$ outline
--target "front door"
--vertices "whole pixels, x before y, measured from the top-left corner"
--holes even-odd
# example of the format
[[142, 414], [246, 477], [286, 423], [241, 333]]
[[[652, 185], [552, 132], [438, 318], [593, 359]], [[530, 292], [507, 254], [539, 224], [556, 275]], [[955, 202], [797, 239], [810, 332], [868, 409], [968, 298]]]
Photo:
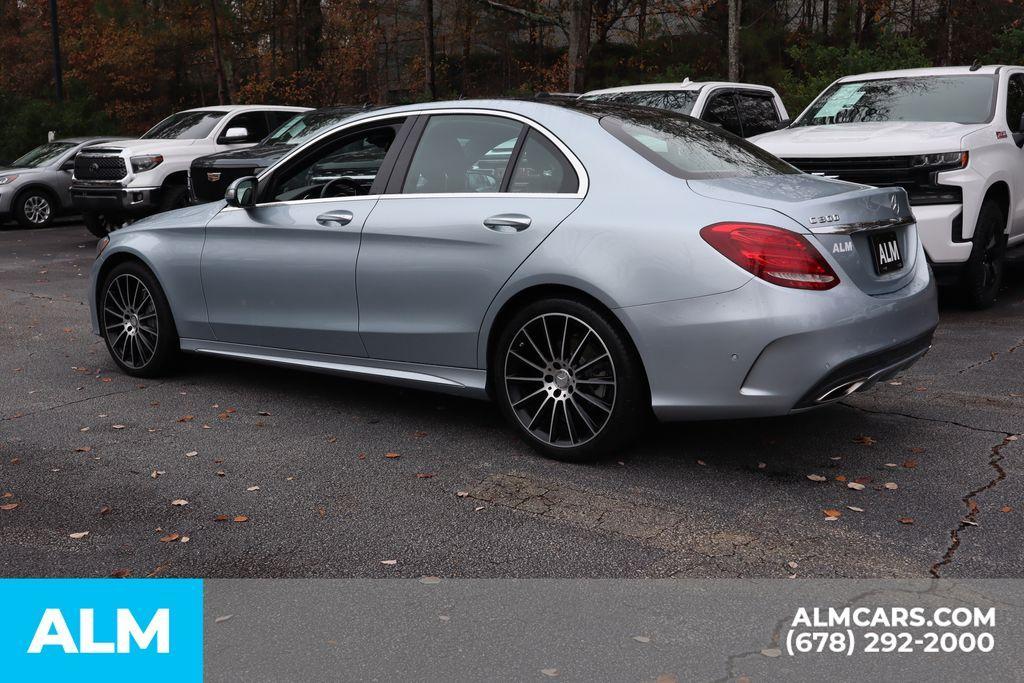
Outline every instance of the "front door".
[[503, 285], [528, 256], [581, 202], [579, 175], [564, 153], [543, 133], [515, 119], [493, 114], [433, 114], [426, 123], [413, 154], [397, 166], [387, 191], [365, 224], [357, 274], [360, 312], [360, 334], [369, 357], [462, 367], [477, 367], [477, 342], [485, 311]]
[[355, 273], [362, 227], [378, 200], [371, 192], [377, 171], [383, 166], [402, 121], [371, 125], [355, 132], [342, 132], [317, 144], [261, 179], [258, 205], [249, 209], [225, 208], [208, 224], [201, 269], [210, 322], [217, 340], [266, 347], [352, 356], [366, 355], [359, 336]]

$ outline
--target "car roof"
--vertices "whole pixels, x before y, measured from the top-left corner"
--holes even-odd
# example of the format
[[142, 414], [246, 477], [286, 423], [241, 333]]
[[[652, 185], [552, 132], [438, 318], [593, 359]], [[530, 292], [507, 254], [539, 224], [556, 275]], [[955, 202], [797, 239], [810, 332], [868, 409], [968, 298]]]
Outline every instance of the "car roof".
[[670, 91], [698, 91], [703, 88], [718, 87], [722, 86], [765, 91], [775, 93], [774, 88], [758, 84], [722, 81], [691, 81], [687, 79], [681, 82], [640, 84], [589, 91], [583, 96], [635, 92]]
[[891, 78], [908, 78], [934, 76], [946, 76], [986, 74], [991, 75], [997, 73], [1004, 65], [988, 65], [976, 67], [962, 66], [908, 69], [877, 72], [872, 72], [856, 75], [845, 76], [839, 79], [838, 82], [845, 82], [869, 80], [877, 80]]
[[273, 110], [291, 111], [300, 112], [312, 110], [308, 107], [301, 107], [281, 105], [213, 105], [182, 110], [185, 112], [202, 111], [223, 112], [228, 113], [245, 111], [250, 110], [264, 110], [268, 109]]

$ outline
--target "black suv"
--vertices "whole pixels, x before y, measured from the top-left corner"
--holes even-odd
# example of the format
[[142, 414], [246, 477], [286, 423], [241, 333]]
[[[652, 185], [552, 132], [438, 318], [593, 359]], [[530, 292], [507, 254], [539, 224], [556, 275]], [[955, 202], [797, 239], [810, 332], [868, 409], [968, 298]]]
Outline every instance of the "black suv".
[[235, 179], [258, 174], [282, 157], [296, 145], [302, 143], [352, 115], [366, 110], [370, 107], [344, 106], [333, 106], [301, 113], [288, 120], [254, 147], [228, 151], [197, 158], [191, 163], [188, 180], [192, 203], [198, 204], [223, 199], [227, 188]]

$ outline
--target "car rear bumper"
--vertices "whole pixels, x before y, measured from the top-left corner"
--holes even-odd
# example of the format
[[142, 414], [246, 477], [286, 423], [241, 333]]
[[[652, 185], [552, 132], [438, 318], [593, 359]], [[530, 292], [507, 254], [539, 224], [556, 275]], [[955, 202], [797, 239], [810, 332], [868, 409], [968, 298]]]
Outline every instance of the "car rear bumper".
[[862, 390], [912, 364], [926, 351], [938, 319], [936, 289], [922, 257], [912, 282], [895, 293], [869, 297], [848, 282], [823, 293], [780, 288], [755, 278], [736, 290], [711, 296], [616, 309], [618, 315], [636, 343], [648, 376], [653, 410], [663, 420], [714, 419], [782, 415], [828, 403], [846, 396], [845, 389], [859, 382], [852, 390]]
[[83, 213], [117, 212], [130, 214], [151, 212], [159, 206], [160, 196], [160, 188], [151, 187], [131, 188], [114, 188], [72, 185], [70, 192], [72, 203], [76, 210]]

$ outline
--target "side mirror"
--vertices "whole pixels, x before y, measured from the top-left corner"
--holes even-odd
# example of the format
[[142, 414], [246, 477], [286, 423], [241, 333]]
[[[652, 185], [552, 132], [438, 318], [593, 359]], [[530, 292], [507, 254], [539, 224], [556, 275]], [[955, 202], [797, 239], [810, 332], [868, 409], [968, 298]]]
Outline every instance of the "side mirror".
[[787, 128], [793, 121], [792, 117], [778, 121], [773, 128], [775, 130], [781, 130]]
[[237, 179], [230, 184], [226, 190], [225, 195], [225, 200], [229, 206], [241, 208], [249, 208], [255, 205], [256, 194], [258, 185], [257, 177], [252, 176], [248, 176]]
[[227, 130], [223, 137], [223, 143], [235, 143], [248, 142], [249, 132], [246, 127], [232, 127], [227, 129]]

